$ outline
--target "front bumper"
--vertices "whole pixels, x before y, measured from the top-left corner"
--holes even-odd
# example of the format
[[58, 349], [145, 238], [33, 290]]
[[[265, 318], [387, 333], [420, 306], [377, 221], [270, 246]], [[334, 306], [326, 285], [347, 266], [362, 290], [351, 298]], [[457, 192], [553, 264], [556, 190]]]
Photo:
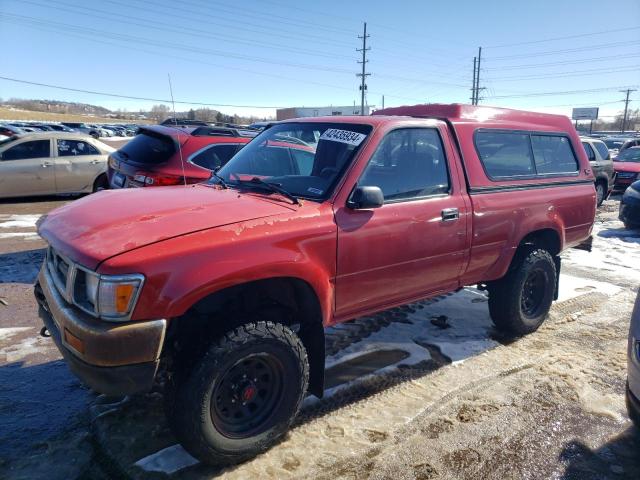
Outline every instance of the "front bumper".
[[92, 317], [67, 304], [53, 285], [53, 280], [45, 264], [39, 274], [35, 289], [35, 295], [39, 305], [39, 314], [56, 345], [69, 365], [70, 370], [86, 384], [96, 391], [110, 395], [122, 395], [148, 391], [152, 386], [158, 366], [166, 329], [165, 319], [137, 322], [115, 323], [106, 322]]

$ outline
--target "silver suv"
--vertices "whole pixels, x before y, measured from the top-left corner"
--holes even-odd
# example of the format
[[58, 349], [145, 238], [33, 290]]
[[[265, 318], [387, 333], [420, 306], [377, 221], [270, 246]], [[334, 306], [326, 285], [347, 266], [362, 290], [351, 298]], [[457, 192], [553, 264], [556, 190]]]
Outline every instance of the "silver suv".
[[601, 205], [613, 188], [615, 177], [614, 167], [609, 150], [604, 142], [600, 140], [588, 137], [581, 137], [581, 141], [588, 157], [595, 179], [595, 185], [597, 196], [597, 206]]

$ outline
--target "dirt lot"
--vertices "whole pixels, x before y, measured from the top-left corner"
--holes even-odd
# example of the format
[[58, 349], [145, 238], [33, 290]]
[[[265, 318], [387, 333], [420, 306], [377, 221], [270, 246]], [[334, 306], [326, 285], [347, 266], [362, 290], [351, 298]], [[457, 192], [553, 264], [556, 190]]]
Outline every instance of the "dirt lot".
[[618, 201], [608, 200], [598, 214], [593, 253], [574, 250], [564, 253], [561, 295], [545, 325], [536, 333], [515, 341], [502, 338], [491, 327], [485, 294], [472, 287], [436, 301], [415, 304], [351, 322], [327, 331], [327, 366], [328, 388], [324, 399], [308, 398], [294, 428], [283, 442], [251, 462], [223, 471], [200, 465], [178, 446], [163, 421], [161, 393], [121, 399], [101, 397], [81, 386], [67, 370], [51, 341], [37, 336], [40, 326], [30, 288], [43, 256], [43, 243], [34, 232], [36, 218], [70, 199], [0, 203], [0, 317], [0, 479], [149, 478], [207, 479], [211, 478], [432, 479], [605, 479], [640, 479], [640, 436], [627, 419], [623, 399], [626, 371], [626, 340], [630, 313], [640, 280], [640, 232], [625, 231], [616, 219]]
[[[103, 117], [71, 114], [64, 114], [45, 112], [40, 112], [0, 107], [0, 119], [6, 120], [25, 121], [44, 121], [67, 122], [105, 123], [111, 124], [120, 123], [131, 123], [131, 120], [126, 120]], [[148, 123], [151, 121], [145, 120], [135, 120], [135, 123]]]

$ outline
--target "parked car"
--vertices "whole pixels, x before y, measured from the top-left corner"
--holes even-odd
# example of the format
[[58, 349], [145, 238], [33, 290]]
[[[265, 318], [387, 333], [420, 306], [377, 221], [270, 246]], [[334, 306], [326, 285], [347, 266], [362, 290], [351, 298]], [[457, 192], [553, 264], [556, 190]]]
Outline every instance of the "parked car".
[[84, 123], [80, 122], [60, 122], [65, 126], [74, 130], [75, 131], [85, 133], [91, 136], [95, 139], [98, 139], [100, 136], [98, 129], [89, 126]]
[[74, 130], [64, 125], [58, 124], [49, 124], [49, 127], [55, 131], [69, 132], [73, 132]]
[[57, 194], [71, 194], [88, 193], [108, 187], [106, 172], [107, 156], [114, 149], [84, 134], [60, 132], [44, 133], [20, 134], [0, 143], [0, 198], [31, 196]]
[[619, 214], [619, 218], [624, 224], [626, 229], [631, 229], [640, 228], [640, 179], [629, 186], [625, 191], [620, 201]]
[[161, 122], [160, 125], [171, 126], [187, 127], [202, 126], [208, 126], [209, 124], [203, 121], [186, 119], [180, 118], [172, 118], [170, 117]]
[[[80, 200], [50, 213], [39, 225], [39, 233], [49, 246], [35, 289], [41, 318], [72, 370], [96, 391], [111, 394], [127, 394], [150, 389], [161, 361], [166, 372], [169, 416], [178, 438], [187, 451], [205, 463], [228, 464], [248, 459], [283, 438], [307, 392], [322, 396], [324, 376], [324, 327], [473, 284], [489, 291], [488, 310], [498, 330], [513, 335], [530, 334], [542, 324], [558, 291], [561, 251], [584, 242], [591, 234], [596, 208], [594, 177], [572, 122], [564, 116], [464, 105], [424, 105], [381, 110], [372, 116], [322, 117], [284, 121], [263, 131], [229, 161], [209, 183], [186, 187], [109, 191]], [[156, 128], [145, 128], [134, 142], [160, 162], [175, 154], [176, 142], [187, 139]], [[304, 145], [304, 138], [319, 138], [311, 156], [272, 155], [274, 144], [288, 144], [292, 153]]]
[[10, 125], [4, 125], [0, 124], [0, 135], [3, 135], [9, 137], [20, 134], [25, 133], [25, 131], [18, 127], [17, 127]]
[[616, 190], [623, 190], [636, 180], [640, 178], [640, 147], [632, 147], [625, 150], [616, 157], [614, 159], [614, 168], [616, 172], [616, 178], [614, 188]]
[[242, 136], [232, 129], [217, 128], [214, 132], [210, 127], [203, 127], [199, 130], [185, 130], [162, 126], [140, 127], [140, 133], [118, 150], [110, 154], [108, 172], [110, 188], [162, 186], [199, 183], [208, 180], [214, 170], [223, 166], [241, 148], [252, 139], [248, 136]]
[[619, 149], [618, 153], [622, 153], [625, 150], [632, 147], [636, 147], [640, 146], [640, 138], [633, 138], [624, 142], [622, 146]]
[[617, 156], [621, 147], [630, 139], [628, 138], [610, 137], [606, 137], [601, 140], [607, 145], [607, 147], [609, 150], [612, 157]]
[[640, 429], [640, 290], [636, 298], [634, 310], [632, 311], [628, 341], [628, 370], [626, 394], [626, 404], [628, 413], [636, 428]]
[[597, 205], [600, 206], [610, 193], [614, 187], [615, 175], [614, 166], [608, 148], [601, 140], [585, 137], [581, 137], [581, 141], [585, 150], [595, 177], [595, 184], [597, 199]]

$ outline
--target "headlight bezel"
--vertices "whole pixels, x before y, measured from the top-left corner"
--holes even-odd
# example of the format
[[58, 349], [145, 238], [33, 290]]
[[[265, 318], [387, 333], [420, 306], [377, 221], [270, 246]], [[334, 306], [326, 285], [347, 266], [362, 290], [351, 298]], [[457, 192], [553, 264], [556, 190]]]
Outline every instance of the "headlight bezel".
[[[95, 318], [110, 322], [125, 322], [130, 320], [139, 300], [145, 281], [145, 276], [139, 273], [125, 274], [104, 274], [98, 273], [75, 262], [64, 255], [59, 253], [49, 246], [46, 257], [47, 268], [51, 276], [56, 289], [68, 303], [73, 305], [83, 312]], [[103, 300], [100, 299], [101, 292], [105, 289], [101, 286], [106, 284], [117, 285], [128, 284], [133, 286], [125, 310], [119, 311], [114, 310], [105, 311]], [[60, 276], [57, 265], [62, 262], [66, 263], [65, 275]], [[115, 297], [111, 297], [112, 303], [115, 304]]]

